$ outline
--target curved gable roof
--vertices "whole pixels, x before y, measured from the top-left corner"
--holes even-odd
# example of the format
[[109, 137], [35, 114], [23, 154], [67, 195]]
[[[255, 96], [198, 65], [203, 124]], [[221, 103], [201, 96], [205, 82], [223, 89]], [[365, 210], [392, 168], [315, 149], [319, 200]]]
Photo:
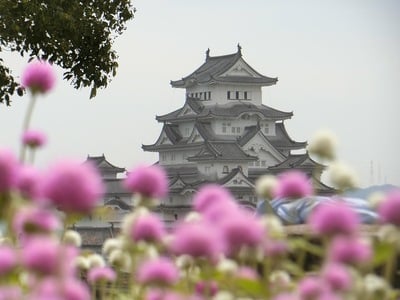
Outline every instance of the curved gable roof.
[[[251, 83], [262, 85], [272, 85], [277, 82], [277, 78], [271, 78], [263, 75], [254, 70], [242, 57], [241, 48], [239, 45], [237, 53], [219, 56], [209, 56], [209, 51], [207, 51], [206, 61], [192, 73], [178, 80], [172, 81], [170, 83], [172, 87], [181, 88], [186, 88], [198, 84], [205, 84], [215, 82], [232, 82], [236, 83], [240, 82]], [[257, 77], [235, 76], [221, 76], [236, 64], [239, 61], [251, 70]]]

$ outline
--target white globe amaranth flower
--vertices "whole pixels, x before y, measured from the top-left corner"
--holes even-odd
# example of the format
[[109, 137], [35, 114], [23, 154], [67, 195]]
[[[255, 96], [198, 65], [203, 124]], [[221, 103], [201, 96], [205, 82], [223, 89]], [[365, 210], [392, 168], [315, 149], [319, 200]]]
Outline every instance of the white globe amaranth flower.
[[213, 298], [213, 300], [233, 300], [235, 299], [233, 294], [227, 291], [219, 291]]
[[390, 244], [396, 247], [396, 249], [400, 250], [400, 231], [395, 225], [389, 224], [385, 224], [378, 229], [377, 235], [378, 239], [382, 241]]
[[126, 270], [126, 271], [130, 270], [132, 262], [130, 256], [126, 253], [120, 249], [114, 249], [109, 255], [108, 260], [109, 264], [116, 268], [118, 268], [122, 270]]
[[281, 221], [278, 217], [271, 215], [264, 215], [266, 216], [262, 216], [260, 220], [262, 225], [268, 233], [268, 236], [272, 238], [282, 238], [286, 237], [286, 234], [285, 229]]
[[74, 246], [78, 248], [81, 247], [82, 243], [82, 239], [80, 234], [77, 231], [73, 230], [66, 230], [63, 237], [63, 243], [65, 244]]
[[186, 215], [184, 220], [186, 221], [184, 222], [191, 222], [200, 221], [202, 218], [201, 214], [200, 214], [197, 212], [191, 211], [193, 212], [190, 212]]
[[74, 261], [74, 265], [79, 269], [84, 270], [88, 270], [90, 268], [90, 264], [88, 259], [86, 257], [82, 256], [77, 256]]
[[105, 256], [109, 256], [110, 253], [114, 250], [123, 248], [124, 244], [123, 240], [120, 238], [110, 238], [106, 240], [105, 240], [104, 244], [103, 242], [102, 252]]
[[185, 255], [181, 255], [180, 256], [176, 258], [176, 264], [179, 269], [184, 269], [190, 266], [194, 263], [194, 259], [189, 255]]
[[105, 262], [104, 258], [101, 255], [97, 254], [91, 254], [87, 257], [89, 264], [89, 269], [91, 269], [95, 267], [104, 267], [106, 265]]
[[329, 178], [332, 184], [337, 188], [343, 191], [348, 189], [355, 188], [358, 184], [358, 180], [355, 171], [350, 167], [348, 165], [341, 162], [334, 162], [329, 165], [328, 170]]
[[380, 192], [374, 192], [369, 196], [367, 200], [370, 207], [374, 209], [377, 209], [380, 204], [385, 200], [385, 194]]
[[367, 274], [364, 279], [365, 290], [367, 291], [370, 300], [371, 299], [386, 299], [387, 296], [389, 291], [389, 286], [387, 282], [382, 278], [374, 274]]
[[274, 270], [269, 276], [270, 283], [276, 286], [283, 287], [284, 287], [288, 286], [291, 282], [291, 278], [289, 274], [285, 271], [279, 270]]
[[267, 200], [270, 200], [274, 198], [274, 194], [278, 181], [276, 177], [272, 175], [263, 175], [257, 179], [256, 184], [255, 191], [256, 189], [256, 194], [260, 197]]
[[332, 160], [335, 158], [337, 145], [338, 144], [337, 139], [334, 133], [327, 129], [321, 129], [316, 132], [310, 140], [307, 149], [310, 153], [320, 157], [322, 159]]
[[219, 272], [232, 275], [236, 273], [238, 269], [238, 264], [233, 260], [224, 258], [220, 260], [216, 267]]

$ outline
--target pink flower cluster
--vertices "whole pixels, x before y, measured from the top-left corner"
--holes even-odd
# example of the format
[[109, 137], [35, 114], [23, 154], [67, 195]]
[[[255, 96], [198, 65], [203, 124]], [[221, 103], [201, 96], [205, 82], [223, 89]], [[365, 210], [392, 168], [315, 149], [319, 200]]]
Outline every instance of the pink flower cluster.
[[22, 143], [32, 148], [35, 148], [43, 146], [46, 143], [47, 139], [46, 135], [41, 131], [35, 130], [29, 130], [25, 132], [24, 131], [22, 138]]
[[299, 171], [290, 171], [283, 173], [278, 176], [278, 182], [277, 186], [275, 190], [275, 196], [279, 198], [299, 198], [307, 196], [312, 195], [313, 191], [312, 183], [308, 177], [303, 173]]
[[166, 285], [171, 285], [175, 283], [179, 279], [179, 275], [177, 267], [174, 264], [170, 259], [162, 257], [163, 258], [159, 258], [143, 262], [139, 267], [136, 277], [138, 281], [143, 284]]
[[171, 250], [176, 254], [187, 254], [196, 257], [204, 257], [214, 261], [220, 254], [232, 255], [236, 255], [242, 247], [254, 247], [260, 244], [266, 235], [263, 227], [259, 221], [253, 215], [242, 209], [235, 203], [230, 193], [222, 187], [214, 185], [207, 185], [200, 189], [194, 199], [194, 207], [201, 215], [202, 219], [198, 221], [181, 222], [175, 230]]
[[75, 161], [62, 161], [55, 164], [50, 168], [45, 177], [43, 183], [43, 196], [48, 199], [60, 209], [66, 212], [88, 213], [94, 208], [97, 202], [104, 192], [104, 186], [100, 175], [95, 167], [88, 163], [83, 164]]
[[30, 63], [29, 63], [23, 72], [21, 79], [22, 86], [31, 90], [32, 93], [45, 93], [49, 91], [54, 87], [56, 79], [55, 73], [52, 66], [48, 62], [44, 61], [35, 61]]
[[308, 223], [313, 231], [315, 233], [322, 236], [331, 236], [339, 234], [352, 235], [356, 232], [360, 223], [358, 215], [348, 206], [339, 200], [334, 201], [329, 201], [319, 204], [312, 212], [309, 218]]
[[162, 198], [167, 195], [168, 189], [168, 184], [167, 177], [165, 172], [161, 167], [157, 165], [149, 166], [145, 166], [141, 165], [136, 167], [130, 172], [129, 172], [127, 177], [124, 181], [124, 187], [130, 192], [139, 194], [146, 197], [155, 198]]
[[400, 190], [394, 190], [389, 193], [381, 204], [379, 205], [378, 210], [379, 215], [382, 223], [389, 223], [398, 226], [400, 226]]
[[97, 202], [104, 192], [104, 186], [100, 175], [96, 168], [88, 163], [84, 164], [76, 161], [61, 161], [55, 164], [43, 175], [33, 167], [20, 165], [14, 155], [9, 150], [0, 149], [0, 193], [10, 192], [15, 189], [19, 191], [22, 196], [39, 203], [49, 202], [58, 208], [66, 212], [87, 213], [91, 211], [95, 206]]

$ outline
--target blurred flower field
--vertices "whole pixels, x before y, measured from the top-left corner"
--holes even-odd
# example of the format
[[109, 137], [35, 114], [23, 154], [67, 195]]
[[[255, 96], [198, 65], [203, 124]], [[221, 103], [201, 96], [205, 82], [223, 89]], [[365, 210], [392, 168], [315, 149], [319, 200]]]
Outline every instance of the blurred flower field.
[[[33, 166], [35, 152], [45, 145], [46, 135], [29, 127], [36, 99], [54, 87], [55, 79], [51, 64], [37, 61], [29, 64], [22, 78], [23, 85], [32, 95], [23, 127], [20, 156], [0, 146], [0, 217], [1, 231], [0, 254], [0, 300], [24, 299], [81, 300], [87, 299], [206, 300], [263, 299], [286, 300], [348, 300], [357, 299], [372, 300], [399, 299], [400, 203], [400, 191], [394, 191], [372, 202], [371, 207], [379, 216], [373, 232], [366, 232], [356, 212], [340, 199], [340, 193], [357, 184], [353, 173], [346, 167], [337, 165], [334, 139], [326, 132], [317, 134], [311, 142], [308, 151], [332, 166], [332, 178], [339, 192], [334, 201], [319, 204], [311, 213], [303, 231], [291, 234], [272, 210], [260, 217], [239, 206], [229, 191], [217, 185], [204, 185], [193, 198], [193, 210], [171, 230], [166, 229], [161, 219], [152, 210], [168, 192], [168, 181], [164, 170], [157, 165], [132, 167], [124, 182], [125, 188], [131, 193], [136, 207], [124, 220], [121, 231], [117, 237], [105, 241], [101, 254], [81, 250], [81, 236], [70, 228], [72, 224], [95, 209], [105, 190], [99, 172], [90, 164], [68, 159], [56, 162], [43, 172]], [[304, 174], [297, 172], [286, 172], [277, 177], [260, 177], [255, 190], [259, 197], [267, 201], [276, 197], [292, 199], [313, 195], [313, 185]]]

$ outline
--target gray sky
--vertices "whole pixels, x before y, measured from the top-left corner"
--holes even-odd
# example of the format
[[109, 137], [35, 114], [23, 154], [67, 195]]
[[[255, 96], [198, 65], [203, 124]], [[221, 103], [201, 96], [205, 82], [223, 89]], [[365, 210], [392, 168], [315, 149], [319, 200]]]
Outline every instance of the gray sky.
[[[161, 115], [181, 107], [184, 101], [184, 90], [171, 88], [168, 82], [187, 75], [204, 62], [206, 48], [211, 48], [211, 55], [222, 55], [235, 52], [237, 43], [241, 43], [244, 59], [263, 75], [280, 78], [276, 86], [263, 88], [263, 103], [281, 110], [294, 112], [294, 117], [285, 123], [289, 133], [297, 141], [308, 140], [318, 128], [329, 128], [337, 134], [339, 141], [339, 157], [358, 172], [362, 185], [385, 183], [400, 185], [399, 101], [400, 97], [400, 1], [394, 0], [307, 0], [278, 1], [260, 0], [246, 1], [224, 0], [203, 0], [199, 1], [179, 0], [135, 0], [134, 5], [137, 9], [135, 19], [128, 24], [128, 30], [114, 43], [119, 55], [119, 67], [117, 75], [106, 90], [100, 90], [95, 100], [88, 100], [90, 89], [76, 90], [61, 80], [61, 69], [56, 90], [38, 101], [31, 127], [48, 132], [49, 145], [37, 155], [37, 165], [44, 167], [55, 159], [66, 157], [85, 159], [87, 155], [106, 155], [109, 161], [119, 166], [129, 168], [140, 162], [155, 162], [157, 154], [143, 152], [140, 144], [152, 144], [157, 138], [162, 127], [155, 119], [155, 115]], [[21, 125], [29, 97], [15, 96], [11, 108], [0, 105], [0, 146], [18, 150]], [[2, 53], [4, 59], [13, 69], [13, 73], [19, 76], [27, 60], [14, 53]], [[373, 178], [371, 178], [371, 161], [373, 161]]]

